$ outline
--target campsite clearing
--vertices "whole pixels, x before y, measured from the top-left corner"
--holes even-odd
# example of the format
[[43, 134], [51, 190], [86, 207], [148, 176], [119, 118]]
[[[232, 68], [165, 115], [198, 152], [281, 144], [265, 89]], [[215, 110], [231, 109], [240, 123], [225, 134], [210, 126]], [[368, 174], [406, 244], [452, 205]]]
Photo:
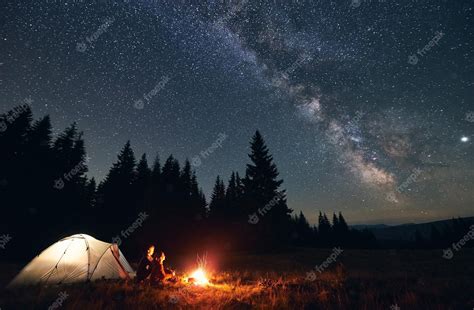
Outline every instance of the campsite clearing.
[[[0, 296], [0, 308], [5, 309], [47, 309], [58, 297], [61, 292], [66, 292], [68, 296], [60, 309], [245, 309], [350, 309], [388, 309], [395, 304], [402, 309], [459, 309], [474, 306], [474, 289], [471, 284], [474, 267], [472, 263], [474, 256], [474, 249], [465, 249], [451, 260], [442, 259], [440, 250], [345, 250], [334, 264], [312, 281], [305, 278], [307, 272], [325, 260], [332, 250], [299, 249], [293, 252], [270, 255], [233, 255], [221, 262], [221, 272], [211, 278], [212, 285], [205, 287], [196, 286], [179, 283], [156, 287], [140, 286], [118, 280], [110, 280], [87, 284], [81, 283], [66, 286], [45, 288], [23, 289], [12, 292], [2, 292]], [[5, 285], [10, 280], [3, 277], [1, 285]], [[2, 268], [0, 274], [4, 275]]]

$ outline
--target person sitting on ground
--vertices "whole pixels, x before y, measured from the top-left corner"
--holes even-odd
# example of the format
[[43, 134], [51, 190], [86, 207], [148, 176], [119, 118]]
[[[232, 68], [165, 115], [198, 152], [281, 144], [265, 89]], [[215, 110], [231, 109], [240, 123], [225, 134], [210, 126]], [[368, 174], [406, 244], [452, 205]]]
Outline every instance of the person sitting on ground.
[[163, 263], [166, 258], [164, 252], [161, 252], [161, 255], [155, 259], [157, 263], [153, 265], [153, 268], [151, 272], [150, 279], [152, 284], [155, 284], [163, 282], [169, 280], [173, 280], [175, 276], [175, 272], [167, 268], [165, 268]]
[[155, 264], [156, 266], [156, 262], [154, 257], [155, 249], [154, 245], [150, 245], [147, 250], [147, 251], [146, 255], [142, 258], [138, 266], [136, 277], [136, 282], [139, 283], [146, 280], [151, 274], [153, 269]]

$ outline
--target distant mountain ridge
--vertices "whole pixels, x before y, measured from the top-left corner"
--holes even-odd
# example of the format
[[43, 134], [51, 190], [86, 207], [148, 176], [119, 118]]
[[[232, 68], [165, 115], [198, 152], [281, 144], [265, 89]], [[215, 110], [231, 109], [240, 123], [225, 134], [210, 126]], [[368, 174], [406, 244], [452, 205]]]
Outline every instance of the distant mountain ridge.
[[[397, 225], [390, 226], [390, 225], [383, 224], [365, 225], [361, 224], [357, 225], [350, 225], [351, 228], [360, 230], [367, 229], [373, 233], [378, 240], [397, 240], [412, 241], [414, 240], [415, 232], [418, 230], [423, 237], [425, 238], [429, 237], [431, 230], [433, 224], [438, 230], [442, 230], [449, 226], [452, 220], [453, 219], [442, 220], [417, 224], [413, 223], [409, 223]], [[474, 217], [466, 217], [460, 218], [467, 222], [467, 223], [474, 224]]]

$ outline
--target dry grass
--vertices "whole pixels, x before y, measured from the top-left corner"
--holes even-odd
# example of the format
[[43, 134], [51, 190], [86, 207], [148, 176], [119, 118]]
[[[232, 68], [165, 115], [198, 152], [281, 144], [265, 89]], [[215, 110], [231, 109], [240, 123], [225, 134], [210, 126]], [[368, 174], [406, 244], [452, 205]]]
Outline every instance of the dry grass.
[[179, 283], [165, 285], [160, 287], [138, 286], [134, 284], [114, 281], [105, 281], [59, 287], [23, 289], [11, 292], [3, 292], [0, 296], [0, 306], [2, 310], [15, 309], [47, 309], [58, 296], [59, 292], [64, 291], [69, 295], [61, 309], [262, 309], [390, 309], [390, 305], [397, 304], [402, 309], [472, 309], [474, 305], [474, 290], [471, 284], [474, 269], [472, 263], [474, 255], [473, 250], [465, 249], [449, 262], [441, 258], [440, 251], [374, 251], [346, 250], [330, 269], [322, 274], [314, 281], [305, 280], [306, 273], [315, 265], [325, 260], [331, 250], [299, 250], [289, 254], [251, 256], [247, 255], [234, 255], [221, 264], [220, 271], [212, 276], [212, 285], [206, 288]]

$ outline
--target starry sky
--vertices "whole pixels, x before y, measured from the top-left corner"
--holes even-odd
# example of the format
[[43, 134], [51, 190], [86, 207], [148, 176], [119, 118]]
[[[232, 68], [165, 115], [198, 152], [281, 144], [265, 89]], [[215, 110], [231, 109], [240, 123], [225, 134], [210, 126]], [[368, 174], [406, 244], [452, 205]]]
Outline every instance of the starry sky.
[[271, 0], [205, 1], [157, 0], [119, 0], [115, 1], [57, 0], [19, 1], [7, 0], [0, 3], [0, 113], [29, 100], [36, 118], [50, 114], [56, 134], [75, 121], [83, 132], [89, 157], [89, 175], [102, 180], [125, 142], [130, 139], [137, 157], [146, 152], [151, 163], [157, 152], [163, 160], [171, 153], [180, 160], [193, 159], [200, 183], [208, 195], [218, 174], [226, 179], [234, 169], [244, 175], [250, 138], [258, 128], [265, 138], [283, 178], [290, 208], [303, 211], [311, 222], [315, 221], [318, 211], [342, 211], [349, 223], [389, 223], [420, 222], [474, 214], [474, 158], [473, 154], [474, 104], [474, 5], [473, 1], [357, 0], [325, 1]]

